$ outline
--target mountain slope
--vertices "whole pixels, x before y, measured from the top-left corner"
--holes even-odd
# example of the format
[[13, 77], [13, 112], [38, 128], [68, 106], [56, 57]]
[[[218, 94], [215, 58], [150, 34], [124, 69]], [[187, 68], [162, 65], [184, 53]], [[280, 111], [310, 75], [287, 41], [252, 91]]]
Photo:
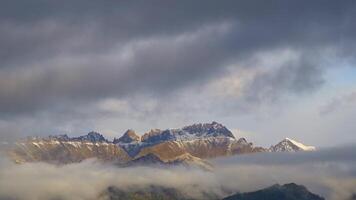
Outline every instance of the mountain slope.
[[323, 200], [325, 199], [321, 197], [308, 191], [304, 186], [293, 184], [295, 183], [289, 183], [291, 184], [280, 185], [276, 185], [260, 190], [253, 192], [243, 193], [239, 193], [225, 198], [222, 200], [278, 200]]

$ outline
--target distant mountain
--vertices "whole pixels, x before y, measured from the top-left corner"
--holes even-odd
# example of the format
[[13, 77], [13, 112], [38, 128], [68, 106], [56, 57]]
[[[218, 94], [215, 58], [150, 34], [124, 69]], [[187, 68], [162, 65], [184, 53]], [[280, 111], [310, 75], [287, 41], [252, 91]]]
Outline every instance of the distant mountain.
[[270, 149], [271, 152], [289, 152], [306, 151], [314, 151], [317, 149], [313, 146], [308, 146], [294, 140], [287, 138], [283, 140], [276, 145], [275, 146], [271, 146]]
[[190, 197], [183, 193], [179, 190], [175, 188], [151, 185], [144, 188], [139, 188], [135, 187], [124, 190], [116, 187], [110, 187], [100, 195], [99, 199], [108, 200], [108, 199], [113, 200], [202, 200], [200, 199], [209, 200], [218, 200], [217, 195], [210, 193], [203, 194], [203, 197], [198, 199]]
[[325, 199], [321, 197], [308, 191], [304, 186], [295, 184], [293, 183], [289, 183], [291, 184], [279, 185], [278, 184], [267, 188], [253, 192], [243, 193], [239, 193], [225, 198], [222, 200], [323, 200]]
[[116, 187], [110, 187], [104, 192], [100, 195], [99, 199], [121, 200], [175, 200], [187, 200], [190, 198], [185, 197], [182, 193], [177, 190], [173, 188], [160, 187], [156, 186], [152, 186], [142, 189], [138, 189], [134, 188], [127, 190], [123, 190]]
[[356, 200], [356, 194], [353, 194], [350, 198], [350, 200]]
[[212, 166], [202, 159], [241, 154], [267, 152], [285, 152], [306, 151], [315, 150], [315, 147], [307, 146], [290, 139], [286, 139], [268, 149], [257, 147], [243, 138], [236, 139], [230, 130], [221, 124], [214, 122], [210, 123], [202, 123], [190, 125], [179, 129], [169, 129], [163, 130], [157, 129], [153, 129], [141, 137], [131, 129], [127, 130], [120, 138], [116, 138], [112, 141], [108, 141], [104, 136], [96, 132], [90, 132], [85, 135], [77, 137], [70, 137], [67, 135], [50, 136], [46, 138], [31, 137], [15, 143], [15, 147], [7, 152], [16, 163], [45, 161], [46, 162], [63, 164], [77, 162], [90, 158], [97, 158], [104, 161], [123, 163], [149, 163], [157, 158], [166, 165], [176, 164], [198, 166], [208, 169]]

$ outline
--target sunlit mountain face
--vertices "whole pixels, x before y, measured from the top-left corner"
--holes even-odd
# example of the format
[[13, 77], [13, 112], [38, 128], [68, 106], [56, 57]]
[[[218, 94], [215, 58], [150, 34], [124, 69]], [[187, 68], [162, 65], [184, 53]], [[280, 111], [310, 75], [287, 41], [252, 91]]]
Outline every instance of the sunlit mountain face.
[[52, 200], [177, 199], [198, 200], [202, 199], [281, 200], [355, 200], [356, 189], [355, 133], [356, 127], [356, 29], [354, 23], [356, 16], [356, 2], [352, 0], [336, 1], [315, 0], [285, 1], [232, 0], [218, 1], [207, 0], [145, 1], [83, 1], [2, 0], [0, 8], [0, 200]]

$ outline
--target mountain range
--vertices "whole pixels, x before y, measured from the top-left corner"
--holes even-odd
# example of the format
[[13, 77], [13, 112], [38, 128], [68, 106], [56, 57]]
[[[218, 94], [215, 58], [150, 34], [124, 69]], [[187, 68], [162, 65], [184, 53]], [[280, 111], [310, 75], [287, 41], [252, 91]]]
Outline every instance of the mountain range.
[[62, 164], [77, 162], [90, 158], [96, 158], [100, 160], [117, 162], [118, 164], [126, 166], [150, 164], [167, 165], [172, 165], [197, 166], [206, 169], [211, 169], [212, 167], [205, 159], [241, 154], [269, 152], [283, 152], [314, 151], [316, 147], [308, 146], [288, 138], [269, 148], [257, 147], [243, 138], [235, 138], [231, 131], [221, 124], [216, 122], [210, 123], [202, 123], [190, 125], [179, 129], [169, 129], [163, 130], [157, 129], [153, 129], [141, 136], [131, 129], [127, 130], [120, 138], [116, 138], [112, 141], [107, 140], [104, 136], [96, 132], [91, 132], [86, 135], [75, 137], [70, 137], [67, 135], [60, 135], [50, 136], [42, 138], [38, 137], [30, 137], [17, 142], [8, 152], [11, 158], [17, 163], [34, 162], [42, 161], [51, 163]]

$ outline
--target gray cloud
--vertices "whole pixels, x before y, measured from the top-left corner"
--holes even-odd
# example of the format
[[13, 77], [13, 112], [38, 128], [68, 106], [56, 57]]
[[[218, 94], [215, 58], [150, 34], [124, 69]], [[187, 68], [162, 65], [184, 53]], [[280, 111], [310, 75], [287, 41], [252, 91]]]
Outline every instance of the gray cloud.
[[324, 116], [336, 111], [341, 108], [346, 107], [355, 103], [356, 99], [356, 92], [351, 92], [353, 93], [345, 95], [342, 97], [338, 97], [334, 98], [328, 103], [324, 105], [320, 108], [320, 114]]
[[258, 73], [253, 79], [244, 89], [244, 97], [247, 101], [258, 102], [270, 101], [273, 102], [279, 99], [281, 95], [290, 93], [299, 95], [302, 93], [313, 91], [321, 86], [324, 82], [323, 76], [323, 71], [319, 64], [306, 60], [309, 58], [295, 61], [286, 62], [285, 65], [277, 69], [270, 71]]

